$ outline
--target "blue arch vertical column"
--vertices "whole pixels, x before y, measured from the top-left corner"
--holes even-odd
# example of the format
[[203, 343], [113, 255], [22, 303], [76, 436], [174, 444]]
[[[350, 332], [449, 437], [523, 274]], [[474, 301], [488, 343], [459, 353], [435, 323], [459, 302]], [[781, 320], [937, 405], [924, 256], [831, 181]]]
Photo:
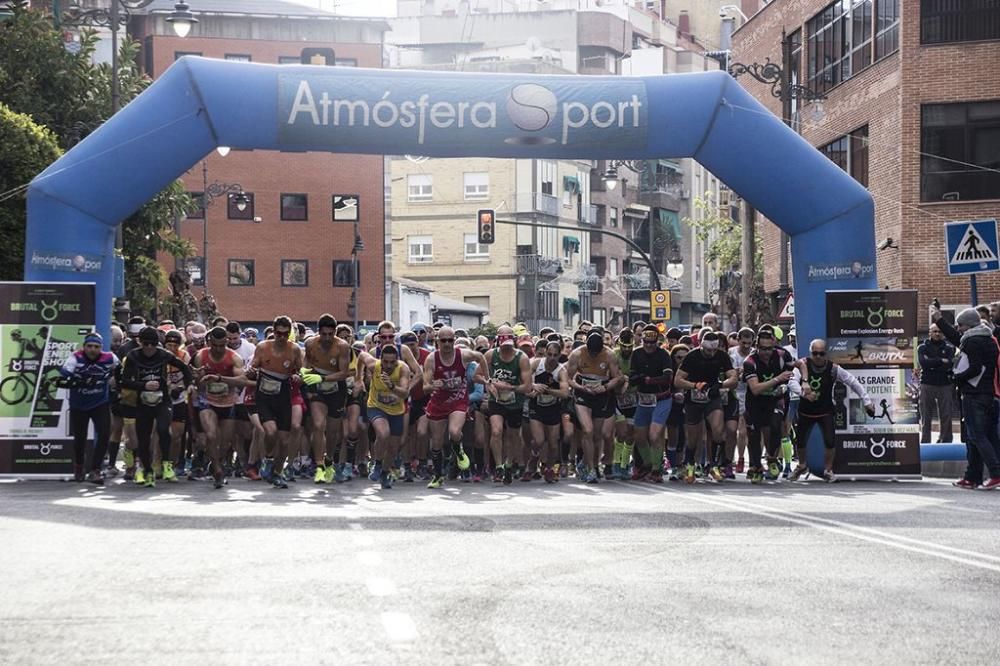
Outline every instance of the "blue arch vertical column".
[[[876, 288], [875, 276], [832, 283], [809, 281], [809, 266], [848, 262], [874, 263], [873, 205], [869, 193], [761, 106], [728, 75], [718, 72], [638, 78], [506, 75], [266, 65], [184, 57], [112, 119], [39, 175], [29, 187], [25, 272], [27, 280], [97, 281], [100, 331], [107, 333], [110, 323], [113, 275], [112, 246], [115, 226], [218, 145], [248, 149], [425, 155], [433, 157], [477, 156], [523, 158], [695, 158], [792, 237], [798, 335], [803, 342], [825, 336], [825, 290]], [[29, 260], [34, 251], [99, 255], [104, 260], [99, 274], [55, 273], [36, 269]], [[810, 465], [821, 466], [822, 446], [810, 442]]]

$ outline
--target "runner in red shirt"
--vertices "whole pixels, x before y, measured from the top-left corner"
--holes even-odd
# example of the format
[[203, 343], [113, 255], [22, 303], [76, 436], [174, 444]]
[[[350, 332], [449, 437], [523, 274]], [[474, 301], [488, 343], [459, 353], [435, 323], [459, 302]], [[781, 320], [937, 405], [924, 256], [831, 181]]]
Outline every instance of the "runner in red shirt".
[[200, 421], [206, 436], [207, 451], [212, 465], [216, 488], [222, 488], [226, 482], [223, 467], [223, 456], [227, 454], [228, 446], [233, 434], [237, 393], [245, 383], [242, 357], [227, 346], [226, 331], [221, 327], [215, 327], [208, 333], [209, 347], [201, 349], [194, 358], [193, 365], [199, 369], [199, 381], [200, 391], [198, 404]]

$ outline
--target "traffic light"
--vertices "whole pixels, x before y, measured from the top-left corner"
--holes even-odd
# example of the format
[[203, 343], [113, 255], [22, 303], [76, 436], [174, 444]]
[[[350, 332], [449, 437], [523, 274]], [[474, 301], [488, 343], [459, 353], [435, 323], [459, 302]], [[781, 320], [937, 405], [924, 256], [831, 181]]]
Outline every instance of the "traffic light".
[[478, 211], [478, 240], [479, 244], [493, 244], [495, 241], [495, 211], [491, 209], [482, 209]]

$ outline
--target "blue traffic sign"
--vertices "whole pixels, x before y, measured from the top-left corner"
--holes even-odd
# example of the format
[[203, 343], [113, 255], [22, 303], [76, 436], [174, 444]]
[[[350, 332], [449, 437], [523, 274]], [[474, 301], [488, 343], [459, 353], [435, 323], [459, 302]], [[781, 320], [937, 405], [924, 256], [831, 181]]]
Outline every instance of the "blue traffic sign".
[[961, 275], [1000, 270], [1000, 245], [998, 239], [996, 219], [984, 219], [949, 222], [945, 224], [946, 258], [949, 275]]

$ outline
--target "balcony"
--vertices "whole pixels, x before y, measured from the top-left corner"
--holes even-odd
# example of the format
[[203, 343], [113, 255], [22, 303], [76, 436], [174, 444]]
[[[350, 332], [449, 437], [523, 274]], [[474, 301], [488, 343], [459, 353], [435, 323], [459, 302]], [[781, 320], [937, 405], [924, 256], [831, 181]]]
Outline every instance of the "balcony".
[[522, 192], [516, 194], [516, 213], [538, 213], [558, 218], [559, 214], [559, 201], [557, 197], [548, 194], [537, 192]]
[[556, 277], [558, 270], [562, 265], [562, 261], [560, 258], [534, 254], [516, 256], [516, 266], [518, 275], [536, 275], [551, 278]]

